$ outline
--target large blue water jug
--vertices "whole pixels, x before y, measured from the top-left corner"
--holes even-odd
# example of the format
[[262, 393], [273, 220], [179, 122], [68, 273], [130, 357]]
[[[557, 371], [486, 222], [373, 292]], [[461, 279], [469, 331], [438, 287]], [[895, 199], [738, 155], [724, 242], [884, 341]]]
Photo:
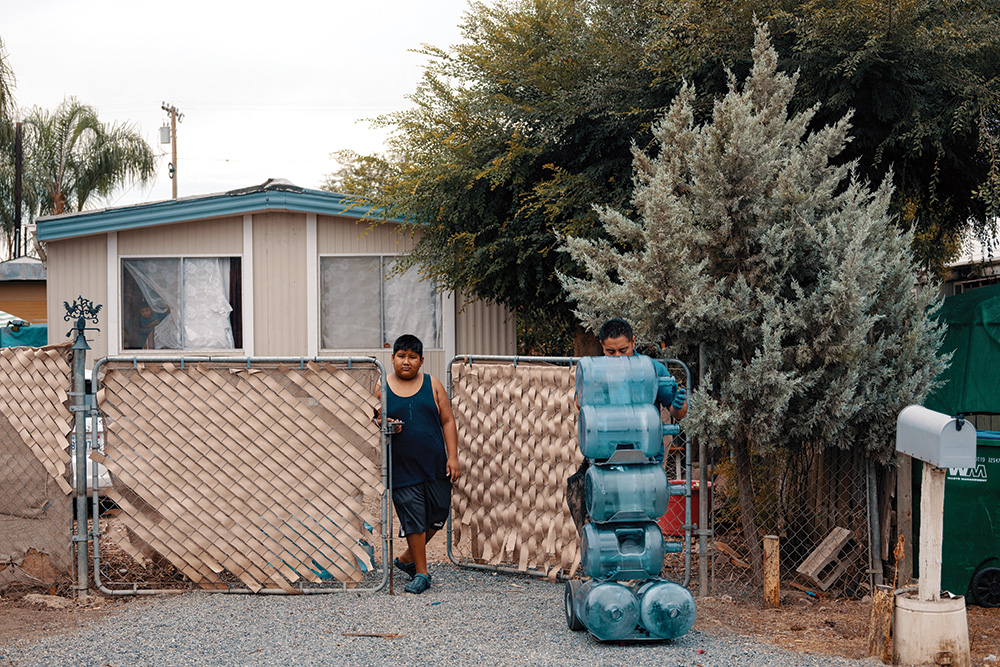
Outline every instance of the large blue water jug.
[[663, 451], [663, 435], [679, 433], [679, 426], [661, 424], [659, 410], [651, 403], [633, 405], [585, 405], [581, 408], [578, 419], [578, 441], [582, 454], [588, 458], [600, 460], [608, 459], [618, 449], [634, 449], [640, 451], [650, 459]]
[[[669, 497], [669, 485], [665, 471], [658, 465], [631, 465], [625, 466], [614, 465], [610, 466], [589, 466], [584, 481], [585, 506], [592, 521], [599, 522], [611, 521], [616, 514], [622, 519], [635, 520], [656, 520], [667, 512]], [[636, 514], [643, 516], [630, 516]]]
[[651, 358], [643, 356], [621, 356], [619, 357], [585, 357], [578, 360], [576, 372], [576, 383], [577, 399], [580, 405], [623, 405], [647, 403], [654, 403], [660, 383]]
[[620, 580], [631, 579], [645, 579], [658, 576], [663, 566], [665, 551], [662, 533], [655, 521], [630, 523], [608, 523], [602, 524], [588, 523], [584, 525], [581, 541], [581, 565], [585, 574], [591, 578]]
[[578, 589], [575, 600], [575, 610], [577, 616], [594, 636], [603, 641], [623, 639], [636, 629], [640, 617], [638, 597], [624, 585], [612, 582], [600, 582], [591, 580], [585, 583]]
[[687, 633], [691, 628], [695, 620], [695, 602], [690, 592], [685, 588], [673, 582], [665, 580], [652, 580], [638, 583], [633, 589], [640, 603], [640, 623], [650, 634], [665, 639], [674, 639]]

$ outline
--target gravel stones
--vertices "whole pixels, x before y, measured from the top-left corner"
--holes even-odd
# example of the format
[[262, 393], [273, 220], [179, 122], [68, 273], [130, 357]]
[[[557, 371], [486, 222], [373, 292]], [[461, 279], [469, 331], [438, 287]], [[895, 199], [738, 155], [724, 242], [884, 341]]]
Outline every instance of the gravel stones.
[[405, 594], [398, 575], [394, 587], [398, 594], [391, 596], [386, 592], [287, 596], [198, 593], [159, 596], [83, 627], [74, 634], [0, 648], [0, 667], [123, 665], [142, 667], [241, 665], [248, 667], [282, 665], [452, 665], [476, 667], [502, 665], [626, 665], [630, 667], [732, 667], [843, 667], [880, 664], [874, 660], [856, 661], [827, 656], [792, 653], [736, 635], [712, 635], [694, 630], [674, 641], [628, 644], [598, 642], [589, 633], [568, 631], [563, 608], [563, 583], [459, 568], [450, 564], [433, 565], [434, 585], [422, 595]]

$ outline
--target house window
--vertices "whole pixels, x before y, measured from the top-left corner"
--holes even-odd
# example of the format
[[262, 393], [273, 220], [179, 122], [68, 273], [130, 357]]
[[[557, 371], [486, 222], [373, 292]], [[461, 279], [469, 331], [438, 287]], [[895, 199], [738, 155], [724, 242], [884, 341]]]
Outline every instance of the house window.
[[121, 263], [122, 317], [122, 348], [129, 349], [233, 349], [242, 347], [241, 262], [240, 257], [179, 257], [175, 258], [143, 258], [123, 259]]
[[320, 258], [321, 349], [373, 349], [389, 347], [399, 335], [410, 333], [420, 338], [426, 348], [441, 348], [441, 298], [432, 282], [421, 277], [416, 266], [401, 274], [392, 272], [397, 258], [391, 256], [337, 256]]

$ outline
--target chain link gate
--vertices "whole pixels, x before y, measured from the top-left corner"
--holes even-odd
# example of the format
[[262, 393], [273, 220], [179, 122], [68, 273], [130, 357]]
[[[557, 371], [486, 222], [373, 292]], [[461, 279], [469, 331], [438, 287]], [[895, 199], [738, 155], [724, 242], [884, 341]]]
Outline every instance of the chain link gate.
[[389, 494], [386, 430], [372, 421], [377, 389], [385, 397], [385, 370], [375, 358], [257, 358], [111, 357], [98, 360], [93, 372], [100, 421], [93, 431], [103, 433], [103, 452], [98, 446], [90, 457], [109, 474], [111, 485], [100, 487], [99, 468], [94, 469], [95, 500], [115, 507], [103, 514], [93, 535], [95, 584], [106, 594], [148, 593], [194, 589], [262, 593], [315, 593], [382, 589], [389, 579], [391, 506]]
[[[469, 356], [457, 356], [449, 363], [447, 385], [459, 432], [459, 453], [463, 474], [453, 487], [452, 511], [448, 526], [448, 556], [454, 564], [465, 567], [556, 578], [573, 578], [581, 564], [580, 537], [566, 502], [566, 479], [576, 471], [583, 459], [577, 443], [577, 409], [574, 398], [576, 357]], [[685, 472], [680, 513], [682, 534], [667, 539], [683, 541], [682, 554], [668, 555], [667, 569], [686, 586], [691, 579], [691, 446], [687, 436], [678, 436], [676, 444], [667, 442], [666, 466]], [[687, 366], [676, 360], [660, 360], [681, 374], [690, 388]], [[682, 563], [671, 562], [680, 556]]]

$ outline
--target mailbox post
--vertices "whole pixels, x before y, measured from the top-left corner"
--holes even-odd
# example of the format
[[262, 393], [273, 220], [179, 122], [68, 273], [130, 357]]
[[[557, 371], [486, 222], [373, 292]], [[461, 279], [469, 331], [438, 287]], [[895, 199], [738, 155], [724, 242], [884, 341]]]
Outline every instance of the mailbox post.
[[948, 467], [973, 467], [976, 459], [976, 429], [962, 419], [938, 413], [917, 405], [910, 405], [899, 413], [897, 420], [896, 450], [923, 461], [920, 512], [920, 561], [918, 585], [915, 598], [905, 589], [896, 592], [896, 606], [894, 616], [894, 642], [897, 663], [903, 665], [926, 664], [950, 664], [954, 667], [970, 667], [968, 629], [963, 596], [941, 597], [941, 579], [945, 476]]
[[927, 601], [940, 599], [941, 559], [943, 536], [944, 489], [947, 468], [974, 467], [976, 460], [976, 429], [961, 418], [954, 418], [912, 404], [900, 412], [897, 421], [896, 449], [922, 461], [924, 466], [921, 486], [920, 563], [918, 587], [918, 599]]

